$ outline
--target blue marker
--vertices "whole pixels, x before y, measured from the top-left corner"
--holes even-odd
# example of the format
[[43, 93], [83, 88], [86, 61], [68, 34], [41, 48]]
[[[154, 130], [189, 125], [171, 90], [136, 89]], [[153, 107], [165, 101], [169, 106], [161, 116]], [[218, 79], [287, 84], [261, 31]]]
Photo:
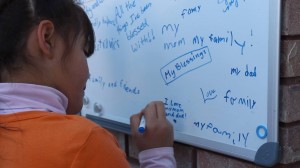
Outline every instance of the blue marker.
[[145, 131], [146, 125], [144, 116], [142, 116], [138, 130], [140, 133], [144, 133]]

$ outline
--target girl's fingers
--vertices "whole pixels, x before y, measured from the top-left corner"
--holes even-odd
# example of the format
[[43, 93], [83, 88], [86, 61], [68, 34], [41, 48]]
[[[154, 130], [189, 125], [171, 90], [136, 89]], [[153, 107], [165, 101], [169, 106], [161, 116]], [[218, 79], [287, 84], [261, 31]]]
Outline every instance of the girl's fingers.
[[130, 117], [130, 122], [132, 130], [132, 131], [136, 132], [134, 131], [137, 131], [140, 123], [141, 117], [142, 114], [140, 113], [136, 114], [135, 114]]
[[154, 102], [152, 102], [148, 104], [145, 108], [142, 113], [143, 113], [144, 117], [145, 117], [146, 123], [151, 123], [155, 122], [156, 119], [157, 121], [157, 113], [156, 106]]
[[156, 101], [158, 102], [155, 102], [156, 106], [157, 116], [159, 121], [165, 121], [166, 119], [166, 115], [165, 110], [164, 103], [160, 101]]

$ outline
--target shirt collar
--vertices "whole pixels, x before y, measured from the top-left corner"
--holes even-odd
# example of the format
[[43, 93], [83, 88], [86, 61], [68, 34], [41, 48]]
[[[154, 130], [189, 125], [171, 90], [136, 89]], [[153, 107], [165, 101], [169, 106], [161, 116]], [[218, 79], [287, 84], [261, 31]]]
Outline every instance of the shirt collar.
[[19, 112], [32, 111], [32, 110], [37, 111], [46, 111], [59, 113], [66, 114], [67, 104], [68, 106], [68, 100], [66, 96], [59, 91], [55, 89], [50, 87], [32, 84], [18, 83], [0, 83], [0, 114], [10, 114]]

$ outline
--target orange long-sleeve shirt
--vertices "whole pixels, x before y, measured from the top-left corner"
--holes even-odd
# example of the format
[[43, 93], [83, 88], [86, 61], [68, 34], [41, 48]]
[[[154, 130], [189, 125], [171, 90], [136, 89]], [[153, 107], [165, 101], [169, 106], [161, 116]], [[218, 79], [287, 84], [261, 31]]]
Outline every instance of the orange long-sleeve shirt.
[[0, 168], [97, 168], [124, 168], [129, 167], [125, 154], [119, 147], [118, 143], [112, 135], [104, 129], [100, 127], [96, 124], [82, 117], [73, 115], [64, 115], [55, 113], [31, 111], [5, 115], [0, 115], [0, 123], [2, 128], [0, 128]]

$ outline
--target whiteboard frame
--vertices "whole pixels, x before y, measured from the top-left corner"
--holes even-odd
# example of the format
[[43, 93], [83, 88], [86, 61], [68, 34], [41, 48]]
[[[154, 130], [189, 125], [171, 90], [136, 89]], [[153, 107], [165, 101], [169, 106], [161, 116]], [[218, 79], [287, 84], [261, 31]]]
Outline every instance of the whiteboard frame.
[[[221, 143], [216, 141], [213, 141], [177, 132], [174, 135], [175, 141], [205, 149], [217, 152], [239, 158], [246, 160], [251, 161], [259, 165], [270, 167], [275, 165], [279, 160], [278, 128], [278, 108], [279, 86], [280, 53], [281, 12], [281, 0], [269, 0], [270, 9], [269, 18], [269, 37], [268, 60], [269, 64], [268, 71], [268, 106], [267, 104], [268, 111], [267, 126], [268, 130], [267, 143], [262, 146], [260, 150], [256, 151]], [[130, 126], [126, 124], [120, 122], [107, 119], [87, 114], [89, 115], [85, 116], [103, 127], [113, 130], [122, 132], [130, 135]]]

